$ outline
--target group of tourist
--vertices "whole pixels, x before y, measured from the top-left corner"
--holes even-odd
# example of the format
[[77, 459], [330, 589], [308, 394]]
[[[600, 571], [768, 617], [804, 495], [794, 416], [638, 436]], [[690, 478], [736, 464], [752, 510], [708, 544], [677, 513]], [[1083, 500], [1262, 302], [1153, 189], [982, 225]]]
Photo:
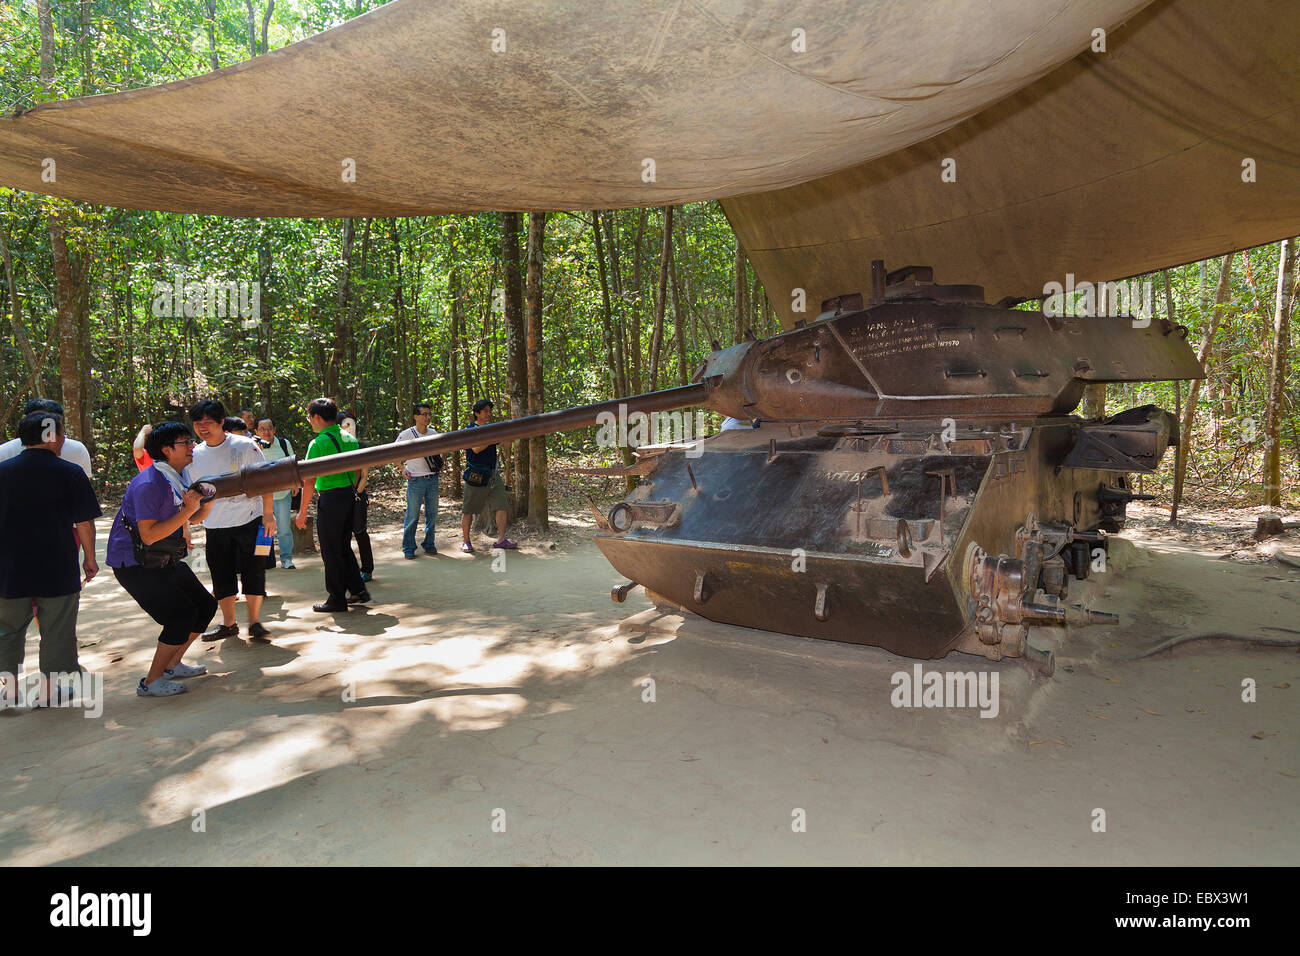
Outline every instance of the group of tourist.
[[[374, 561], [368, 533], [367, 467], [304, 481], [301, 490], [205, 499], [196, 485], [200, 478], [239, 471], [242, 467], [296, 456], [288, 440], [276, 435], [274, 420], [245, 408], [229, 417], [221, 401], [207, 398], [188, 410], [193, 431], [182, 422], [166, 421], [142, 427], [131, 446], [138, 472], [128, 485], [106, 541], [106, 562], [119, 584], [161, 628], [151, 665], [135, 689], [141, 697], [169, 697], [186, 691], [183, 679], [206, 674], [206, 667], [182, 660], [194, 640], [215, 641], [239, 635], [237, 596], [244, 593], [249, 637], [266, 641], [270, 633], [261, 620], [267, 569], [275, 567], [274, 544], [278, 540], [280, 569], [293, 570], [293, 526], [306, 530], [310, 505], [316, 500], [316, 529], [324, 571], [326, 598], [312, 610], [332, 614], [370, 603]], [[62, 406], [50, 400], [34, 399], [25, 406], [17, 438], [0, 446], [0, 594], [0, 710], [19, 712], [19, 680], [28, 626], [39, 620], [41, 675], [77, 672], [76, 622], [81, 586], [97, 574], [94, 519], [102, 515], [91, 482], [91, 460], [85, 445], [65, 436]], [[498, 525], [494, 548], [515, 549], [518, 544], [506, 538], [507, 502], [495, 442], [467, 449], [461, 552], [475, 554], [470, 532], [473, 516], [489, 509]], [[434, 556], [441, 455], [418, 456], [404, 462], [406, 505], [402, 542], [403, 557], [414, 560], [421, 508], [425, 514], [421, 550]], [[355, 417], [327, 398], [317, 398], [306, 409], [314, 437], [307, 448], [306, 461], [359, 449]], [[196, 523], [203, 526], [210, 591], [186, 561]], [[418, 403], [412, 408], [412, 425], [396, 436], [399, 443], [432, 436], [430, 404]], [[39, 701], [65, 701], [71, 690], [42, 676]], [[474, 404], [472, 428], [490, 423], [494, 405], [484, 398]]]

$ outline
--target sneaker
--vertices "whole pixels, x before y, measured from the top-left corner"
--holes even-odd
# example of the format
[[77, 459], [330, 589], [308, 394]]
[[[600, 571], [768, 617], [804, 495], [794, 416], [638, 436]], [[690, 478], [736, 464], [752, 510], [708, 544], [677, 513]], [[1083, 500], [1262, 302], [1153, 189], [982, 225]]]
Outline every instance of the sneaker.
[[348, 612], [350, 609], [347, 603], [336, 604], [328, 601], [312, 605], [312, 610], [316, 612], [325, 613]]
[[281, 569], [293, 570], [297, 568], [296, 567], [292, 560], [286, 560], [281, 563]]
[[518, 544], [506, 538], [504, 538], [492, 544], [494, 548], [498, 548], [506, 550], [514, 550], [518, 549]]
[[145, 678], [142, 677], [136, 689], [137, 695], [143, 697], [157, 697], [172, 696], [186, 692], [188, 687], [184, 684], [169, 680], [164, 677], [160, 677], [150, 684], [145, 684]]
[[363, 571], [360, 576], [363, 582], [369, 582], [372, 580], [372, 576], [371, 572], [367, 572]]
[[438, 549], [435, 547], [432, 548], [425, 548], [424, 551], [425, 554], [431, 556], [438, 556]]
[[413, 560], [417, 557], [415, 553], [404, 553], [404, 558], [407, 560]]
[[463, 541], [460, 547], [462, 553], [472, 554], [475, 553], [475, 549], [469, 541]]
[[239, 633], [239, 628], [237, 624], [226, 625], [224, 624], [202, 635], [201, 640], [209, 642], [237, 636]]
[[367, 604], [371, 602], [372, 598], [368, 590], [362, 590], [360, 593], [352, 596], [347, 599], [348, 605], [359, 604]]
[[168, 679], [187, 678], [201, 676], [207, 674], [206, 666], [202, 665], [190, 665], [180, 662], [173, 668], [164, 670], [163, 676]]
[[259, 639], [266, 639], [269, 632], [260, 622], [254, 622], [249, 627], [249, 633], [251, 637]]

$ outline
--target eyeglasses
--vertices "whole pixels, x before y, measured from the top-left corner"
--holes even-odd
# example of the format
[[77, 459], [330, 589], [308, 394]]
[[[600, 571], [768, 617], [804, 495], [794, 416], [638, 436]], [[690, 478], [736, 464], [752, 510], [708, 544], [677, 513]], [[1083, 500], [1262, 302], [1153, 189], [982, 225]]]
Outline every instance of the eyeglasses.
[[177, 445], [192, 446], [197, 443], [193, 439], [188, 438], [184, 439], [179, 439], [172, 443], [172, 447]]

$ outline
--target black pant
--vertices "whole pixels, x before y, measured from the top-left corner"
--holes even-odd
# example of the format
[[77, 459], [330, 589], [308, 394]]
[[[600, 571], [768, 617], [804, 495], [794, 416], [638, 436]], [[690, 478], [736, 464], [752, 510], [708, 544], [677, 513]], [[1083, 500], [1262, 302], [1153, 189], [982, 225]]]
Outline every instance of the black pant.
[[154, 620], [163, 627], [158, 640], [165, 645], [178, 646], [185, 644], [191, 634], [205, 631], [218, 610], [218, 602], [201, 583], [188, 565], [182, 562], [175, 562], [165, 568], [153, 569], [136, 566], [114, 568], [113, 572], [119, 583]]
[[351, 487], [325, 490], [318, 493], [318, 505], [316, 525], [325, 574], [325, 582], [329, 604], [345, 604], [347, 593], [360, 594], [365, 588], [355, 556], [350, 547], [356, 494]]
[[373, 573], [374, 567], [374, 559], [367, 528], [368, 522], [368, 493], [363, 491], [356, 494], [356, 498], [353, 512], [353, 534], [356, 540], [360, 561], [360, 571], [364, 573]]
[[213, 593], [218, 600], [237, 594], [236, 575], [242, 582], [244, 595], [265, 595], [265, 562], [254, 554], [258, 529], [262, 518], [255, 518], [241, 526], [206, 529], [206, 557], [213, 584]]

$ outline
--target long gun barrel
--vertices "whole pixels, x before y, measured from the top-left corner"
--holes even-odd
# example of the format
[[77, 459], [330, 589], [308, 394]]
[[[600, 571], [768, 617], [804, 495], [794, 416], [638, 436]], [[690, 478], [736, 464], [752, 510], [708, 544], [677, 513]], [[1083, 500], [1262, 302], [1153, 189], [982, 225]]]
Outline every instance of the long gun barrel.
[[236, 473], [201, 478], [201, 483], [212, 487], [203, 489], [206, 497], [228, 497], [243, 494], [251, 497], [296, 488], [309, 479], [487, 444], [501, 443], [583, 427], [597, 423], [602, 412], [617, 415], [621, 406], [629, 412], [661, 412], [702, 404], [717, 385], [714, 380], [641, 395], [530, 416], [398, 443], [394, 443], [303, 461], [287, 458], [245, 467]]

